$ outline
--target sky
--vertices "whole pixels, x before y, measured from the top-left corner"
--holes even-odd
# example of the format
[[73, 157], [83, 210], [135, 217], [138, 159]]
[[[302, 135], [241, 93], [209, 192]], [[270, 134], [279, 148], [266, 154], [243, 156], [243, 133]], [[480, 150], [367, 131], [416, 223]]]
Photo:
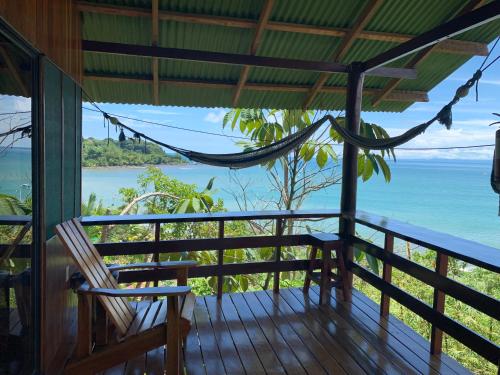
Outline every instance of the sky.
[[[484, 73], [479, 86], [479, 101], [476, 102], [473, 89], [467, 98], [461, 100], [453, 109], [453, 124], [451, 130], [447, 130], [441, 124], [435, 123], [424, 134], [409, 142], [403, 147], [442, 147], [487, 144], [494, 143], [494, 134], [497, 127], [487, 126], [498, 119], [491, 113], [500, 111], [499, 98], [500, 80], [500, 61], [493, 65]], [[482, 62], [484, 57], [474, 57], [428, 93], [430, 102], [414, 104], [402, 113], [362, 112], [362, 120], [383, 126], [391, 136], [400, 134], [411, 127], [426, 121], [437, 113], [441, 107], [450, 100], [459, 86], [469, 79]], [[240, 132], [222, 128], [222, 119], [228, 108], [201, 108], [137, 105], [109, 104], [98, 103], [100, 107], [107, 112], [194, 130], [201, 130], [225, 135], [242, 136]], [[237, 152], [241, 150], [235, 143], [237, 139], [196, 133], [123, 119], [123, 123], [164, 142], [176, 146], [203, 152], [216, 153]], [[493, 147], [476, 149], [434, 150], [418, 151], [398, 150], [396, 154], [398, 158], [423, 159], [430, 158], [475, 159], [492, 159]], [[92, 106], [88, 103], [83, 104], [83, 136], [103, 139], [107, 137], [107, 131], [103, 126], [103, 115], [87, 110]], [[0, 97], [0, 114], [8, 109], [23, 110], [29, 107], [29, 101], [22, 98]], [[6, 122], [0, 122], [0, 132], [7, 126]], [[117, 134], [112, 129], [111, 136], [117, 138]], [[491, 59], [497, 56], [499, 52], [495, 51]], [[16, 146], [26, 146], [24, 141]]]
[[[500, 62], [491, 66], [482, 77], [479, 87], [479, 99], [477, 103], [472, 89], [468, 97], [460, 101], [453, 109], [453, 124], [451, 130], [447, 130], [442, 124], [434, 123], [427, 132], [405, 145], [405, 147], [442, 147], [487, 144], [494, 143], [494, 135], [496, 128], [488, 125], [496, 120], [492, 112], [500, 112], [500, 107], [498, 99], [500, 90]], [[362, 112], [363, 121], [379, 124], [384, 127], [391, 136], [397, 135], [412, 127], [430, 119], [451, 99], [457, 88], [469, 79], [483, 61], [484, 57], [474, 57], [451, 75], [444, 81], [429, 92], [429, 102], [414, 104], [402, 113]], [[218, 108], [159, 107], [142, 105], [99, 104], [102, 109], [108, 112], [191, 129], [197, 129], [227, 135], [241, 136], [241, 132], [222, 129], [222, 119], [228, 108]], [[133, 127], [142, 132], [173, 145], [202, 152], [215, 153], [237, 152], [241, 150], [235, 143], [235, 139], [195, 133], [136, 122], [124, 119], [124, 123]], [[421, 159], [425, 158], [492, 159], [493, 147], [477, 149], [435, 150], [418, 151], [398, 150], [396, 154], [398, 158]], [[106, 138], [107, 132], [103, 127], [102, 115], [84, 109], [89, 107], [88, 102], [83, 110], [83, 137]], [[113, 130], [110, 135], [117, 137]]]

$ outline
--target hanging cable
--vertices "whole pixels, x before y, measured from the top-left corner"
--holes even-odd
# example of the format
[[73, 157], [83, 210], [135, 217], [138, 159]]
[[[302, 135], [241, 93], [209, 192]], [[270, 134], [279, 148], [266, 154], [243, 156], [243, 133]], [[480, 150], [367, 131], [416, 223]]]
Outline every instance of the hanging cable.
[[[412, 128], [398, 136], [386, 138], [368, 138], [352, 132], [340, 125], [334, 117], [327, 114], [307, 127], [276, 142], [258, 149], [229, 154], [207, 154], [181, 148], [164, 143], [123, 124], [118, 118], [105, 112], [96, 104], [90, 98], [86, 92], [83, 93], [89, 98], [90, 102], [108, 121], [108, 132], [110, 122], [121, 129], [125, 129], [131, 132], [135, 138], [143, 138], [180, 154], [191, 160], [207, 164], [235, 168], [249, 167], [282, 156], [293, 148], [302, 144], [324, 123], [329, 122], [331, 126], [346, 142], [366, 150], [382, 150], [393, 149], [407, 142], [421, 134], [432, 124], [437, 121], [450, 130], [452, 123], [452, 107], [469, 94], [470, 88], [476, 85], [476, 97], [477, 95], [477, 83], [481, 79], [483, 71], [490, 67], [498, 58], [486, 65], [486, 62], [497, 44], [499, 37], [479, 68], [468, 81], [457, 89], [453, 98], [432, 118], [426, 122]], [[210, 132], [188, 130], [205, 134]], [[458, 146], [452, 148], [461, 148], [466, 146]], [[478, 147], [485, 147], [485, 145], [478, 145]], [[226, 135], [216, 134], [220, 136]]]

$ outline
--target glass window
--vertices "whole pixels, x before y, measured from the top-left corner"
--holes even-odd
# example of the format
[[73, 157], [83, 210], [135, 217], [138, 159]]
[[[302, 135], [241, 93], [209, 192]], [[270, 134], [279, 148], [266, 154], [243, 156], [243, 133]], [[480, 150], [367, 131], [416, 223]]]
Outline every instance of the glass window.
[[31, 374], [33, 369], [33, 341], [32, 276], [31, 252], [32, 246], [31, 218], [32, 206], [32, 141], [31, 137], [32, 115], [32, 58], [0, 34], [0, 374]]

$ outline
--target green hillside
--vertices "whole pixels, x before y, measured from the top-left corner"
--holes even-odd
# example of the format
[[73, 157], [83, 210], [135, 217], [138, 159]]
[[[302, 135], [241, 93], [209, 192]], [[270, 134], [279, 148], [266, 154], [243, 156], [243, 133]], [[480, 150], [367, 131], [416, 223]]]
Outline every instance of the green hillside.
[[167, 154], [160, 146], [150, 143], [145, 146], [144, 141], [140, 143], [127, 140], [121, 143], [110, 138], [108, 145], [108, 139], [100, 140], [92, 138], [83, 139], [82, 160], [83, 167], [129, 166], [155, 165], [162, 164], [182, 164], [187, 162], [179, 156]]

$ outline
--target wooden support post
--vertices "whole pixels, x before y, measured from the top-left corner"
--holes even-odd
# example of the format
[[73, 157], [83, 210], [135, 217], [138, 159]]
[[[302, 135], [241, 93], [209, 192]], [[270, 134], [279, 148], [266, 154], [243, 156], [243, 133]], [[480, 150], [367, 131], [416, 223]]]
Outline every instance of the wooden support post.
[[322, 256], [322, 266], [320, 280], [320, 287], [319, 304], [321, 305], [325, 304], [329, 304], [331, 292], [331, 249], [327, 244], [321, 248]]
[[[358, 172], [357, 167], [358, 147], [345, 142], [344, 141], [342, 171], [341, 206], [341, 216], [339, 222], [339, 231], [340, 235], [343, 240], [343, 249], [345, 262], [349, 263], [353, 258], [353, 248], [351, 244], [351, 238], [355, 233], [356, 194], [357, 194], [357, 177]], [[355, 62], [350, 65], [348, 76], [348, 81], [346, 103], [346, 123], [347, 129], [356, 134], [359, 134], [362, 97], [362, 91], [364, 78], [364, 74], [361, 69], [362, 67], [361, 63]], [[349, 287], [352, 288], [352, 272], [348, 272], [347, 278]], [[350, 300], [351, 295], [347, 295], [345, 300]]]
[[83, 294], [78, 294], [78, 328], [77, 343], [76, 347], [75, 354], [76, 359], [86, 358], [92, 351], [92, 296]]
[[312, 246], [310, 252], [309, 257], [309, 261], [310, 261], [308, 270], [306, 272], [305, 280], [304, 282], [303, 293], [308, 293], [310, 288], [311, 280], [312, 275], [314, 271], [314, 264], [316, 260], [317, 256], [318, 249], [317, 246]]
[[[440, 354], [442, 350], [442, 344], [443, 332], [434, 325], [433, 324], [431, 331], [431, 354]], [[448, 265], [448, 256], [439, 252], [436, 257], [436, 272], [441, 276], [447, 277]], [[445, 293], [436, 288], [434, 289], [433, 306], [434, 310], [440, 313], [444, 313], [445, 307]]]
[[[382, 292], [381, 294], [380, 311], [380, 315], [384, 317], [388, 317], [390, 310], [390, 296]], [[383, 274], [382, 276], [384, 281], [391, 283], [392, 279], [392, 265], [384, 261], [383, 264]], [[387, 233], [385, 234], [384, 249], [387, 252], [392, 253], [394, 248], [394, 236]]]
[[[280, 289], [279, 285], [280, 281], [280, 273], [279, 271], [275, 271], [274, 276], [273, 289], [274, 293], [279, 293], [279, 289]], [[278, 268], [279, 265], [281, 261], [281, 246], [276, 246], [275, 251], [275, 257], [276, 267]], [[277, 219], [276, 222], [276, 237], [281, 237], [282, 233], [282, 229], [283, 223], [282, 219]]]
[[[218, 266], [217, 287], [217, 297], [220, 301], [221, 297], [222, 299], [224, 281], [224, 277], [222, 272], [222, 268], [224, 263], [224, 249], [219, 249], [218, 252]], [[218, 239], [223, 239], [224, 237], [224, 221], [222, 220], [219, 223]]]
[[[159, 0], [152, 0], [151, 16], [152, 28], [152, 46], [158, 46], [159, 38]], [[152, 65], [151, 65], [153, 81], [153, 105], [159, 105], [159, 60], [157, 57], [153, 57], [152, 60]]]
[[[155, 223], [155, 236], [154, 240], [157, 245], [160, 241], [161, 233], [161, 223]], [[153, 254], [153, 262], [158, 262], [160, 261], [159, 256], [159, 252], [157, 249]], [[154, 286], [157, 287], [159, 283], [158, 280], [155, 280], [154, 282]], [[157, 297], [153, 297], [153, 301], [157, 301]]]
[[93, 297], [93, 301], [95, 308], [95, 342], [96, 346], [104, 346], [108, 344], [108, 340], [109, 320], [107, 313], [100, 302], [98, 301], [96, 297]]
[[167, 356], [165, 368], [167, 370], [167, 374], [180, 375], [183, 371], [181, 344], [180, 325], [179, 312], [179, 297], [175, 296], [167, 298], [167, 319], [166, 332]]

